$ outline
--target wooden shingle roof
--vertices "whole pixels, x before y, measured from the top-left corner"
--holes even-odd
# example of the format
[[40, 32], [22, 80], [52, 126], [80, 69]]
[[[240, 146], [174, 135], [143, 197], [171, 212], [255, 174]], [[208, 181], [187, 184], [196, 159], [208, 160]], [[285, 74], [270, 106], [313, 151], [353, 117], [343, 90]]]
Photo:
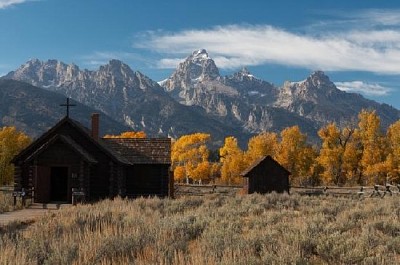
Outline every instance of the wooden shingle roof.
[[75, 128], [80, 132], [82, 137], [84, 137], [99, 148], [112, 159], [120, 163], [128, 165], [139, 164], [171, 164], [171, 138], [165, 138], [101, 138], [94, 140], [91, 136], [91, 131], [79, 122], [68, 117], [65, 117], [56, 124], [13, 158], [11, 162], [16, 163], [22, 159], [23, 160], [35, 156], [53, 142], [58, 139], [69, 145], [76, 152], [86, 160], [91, 163], [98, 162], [83, 147], [79, 145], [70, 137], [66, 135], [61, 135], [56, 132], [65, 124], [69, 124]]
[[81, 157], [85, 160], [90, 163], [97, 163], [96, 159], [86, 151], [83, 147], [78, 144], [71, 138], [67, 136], [63, 135], [59, 135], [57, 134], [51, 138], [34, 151], [31, 155], [26, 158], [25, 161], [28, 161], [33, 159], [37, 156], [43, 152], [53, 143], [58, 140], [66, 144]]
[[102, 140], [108, 148], [112, 150], [131, 164], [171, 164], [171, 138], [103, 138]]
[[239, 175], [246, 178], [250, 172], [262, 162], [265, 160], [269, 160], [273, 162], [277, 167], [284, 171], [289, 175], [291, 174], [288, 170], [281, 165], [269, 155], [268, 156], [264, 156], [257, 160], [245, 170]]
[[38, 138], [32, 142], [29, 146], [24, 149], [11, 160], [11, 163], [18, 163], [18, 161], [25, 160], [27, 156], [30, 156], [36, 149], [41, 148], [42, 145], [49, 141], [49, 138], [52, 138], [62, 126], [68, 124], [77, 129], [81, 133], [82, 137], [84, 137], [99, 148], [112, 159], [121, 163], [126, 164], [130, 164], [126, 160], [114, 153], [106, 147], [104, 143], [99, 138], [99, 141], [94, 140], [91, 136], [90, 130], [77, 121], [67, 117], [62, 118], [57, 124], [52, 127]]

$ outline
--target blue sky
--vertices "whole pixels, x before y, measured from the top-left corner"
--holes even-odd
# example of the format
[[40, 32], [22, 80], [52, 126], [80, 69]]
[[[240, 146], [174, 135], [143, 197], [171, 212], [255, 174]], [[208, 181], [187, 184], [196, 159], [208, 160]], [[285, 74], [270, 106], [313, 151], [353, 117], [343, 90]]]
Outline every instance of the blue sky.
[[230, 74], [245, 66], [256, 76], [280, 86], [286, 81], [299, 81], [304, 79], [314, 70], [322, 70], [342, 89], [361, 93], [368, 98], [387, 103], [400, 109], [400, 3], [396, 1], [341, 1], [295, 1], [266, 1], [254, 0], [240, 1], [232, 0], [228, 1], [206, 0], [201, 1], [177, 0], [161, 1], [145, 0], [0, 0], [0, 75], [6, 74], [33, 57], [41, 60], [54, 59], [77, 64], [80, 68], [95, 69], [113, 59], [119, 59], [157, 81], [164, 79], [170, 75], [178, 63], [195, 50], [205, 47], [223, 74]]

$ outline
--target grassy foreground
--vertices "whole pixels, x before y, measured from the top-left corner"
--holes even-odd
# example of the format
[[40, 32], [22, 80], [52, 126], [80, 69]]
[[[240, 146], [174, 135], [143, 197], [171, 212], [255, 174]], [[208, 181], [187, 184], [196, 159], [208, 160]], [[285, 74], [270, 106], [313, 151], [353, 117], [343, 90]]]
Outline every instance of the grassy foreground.
[[14, 208], [14, 199], [11, 193], [12, 192], [2, 192], [0, 189], [0, 214], [1, 214], [5, 212], [9, 212], [14, 210], [18, 210], [23, 208], [22, 202], [20, 197], [17, 199], [17, 203]]
[[30, 226], [14, 223], [0, 229], [0, 264], [400, 264], [400, 217], [399, 196], [380, 198], [367, 198], [363, 200], [343, 198], [269, 194], [271, 195], [256, 195], [225, 197], [216, 195], [194, 198], [167, 199], [107, 200], [91, 205], [83, 205], [64, 209], [56, 213], [49, 214]]
[[13, 198], [10, 193], [5, 193], [0, 191], [0, 214], [5, 212], [12, 211], [13, 209]]

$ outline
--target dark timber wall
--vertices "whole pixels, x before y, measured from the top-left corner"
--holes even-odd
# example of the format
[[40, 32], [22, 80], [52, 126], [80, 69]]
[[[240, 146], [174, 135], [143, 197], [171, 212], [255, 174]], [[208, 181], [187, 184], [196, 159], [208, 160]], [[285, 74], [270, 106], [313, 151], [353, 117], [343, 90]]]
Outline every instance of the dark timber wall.
[[132, 197], [144, 196], [155, 195], [162, 197], [168, 196], [169, 178], [168, 174], [168, 170], [169, 166], [167, 165], [143, 164], [145, 165], [135, 165], [129, 168], [127, 173], [126, 182], [126, 192], [127, 196]]
[[290, 173], [277, 163], [276, 161], [269, 157], [267, 157], [261, 161], [250, 170], [243, 176], [248, 180], [245, 180], [245, 184], [247, 187], [247, 193], [269, 193], [274, 191], [280, 193], [285, 192], [289, 192], [289, 177]]

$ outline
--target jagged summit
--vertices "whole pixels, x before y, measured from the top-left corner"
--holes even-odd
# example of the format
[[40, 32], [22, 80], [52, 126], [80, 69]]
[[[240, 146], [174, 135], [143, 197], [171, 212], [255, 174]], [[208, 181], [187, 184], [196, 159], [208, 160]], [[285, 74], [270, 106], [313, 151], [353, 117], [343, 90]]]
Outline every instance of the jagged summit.
[[207, 49], [200, 49], [196, 51], [193, 51], [192, 56], [194, 58], [205, 59], [209, 59], [209, 56], [206, 50]]
[[241, 73], [239, 74], [250, 76], [251, 74], [247, 68], [246, 67], [242, 67], [240, 71], [237, 73]]
[[219, 71], [214, 61], [209, 56], [205, 49], [200, 49], [195, 51], [182, 62], [178, 66], [171, 76], [166, 80], [160, 82], [167, 91], [178, 90], [187, 90], [195, 83], [214, 80], [218, 79], [220, 76]]
[[307, 83], [312, 86], [319, 88], [327, 86], [331, 87], [334, 86], [334, 85], [326, 74], [322, 71], [315, 71], [311, 73], [311, 74], [306, 80]]
[[259, 79], [252, 74], [251, 73], [246, 67], [242, 67], [241, 70], [240, 70], [232, 75], [232, 78], [239, 81], [248, 80]]
[[122, 61], [115, 59], [111, 59], [108, 64], [109, 65], [119, 67], [123, 65], [125, 65]]

